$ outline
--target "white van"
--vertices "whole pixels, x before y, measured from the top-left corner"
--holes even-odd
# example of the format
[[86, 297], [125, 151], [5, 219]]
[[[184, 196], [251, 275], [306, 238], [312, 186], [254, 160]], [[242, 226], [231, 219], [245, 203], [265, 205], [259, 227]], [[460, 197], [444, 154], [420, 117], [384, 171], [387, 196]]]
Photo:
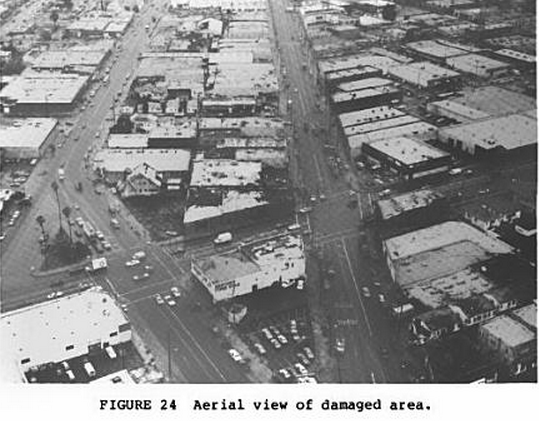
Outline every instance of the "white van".
[[86, 362], [84, 365], [84, 368], [89, 377], [94, 377], [96, 376], [96, 372], [94, 367], [93, 366], [90, 362]]
[[108, 347], [105, 347], [105, 350], [110, 359], [115, 359], [117, 358], [117, 354], [114, 349], [110, 346], [106, 346]]
[[220, 233], [214, 240], [214, 244], [218, 245], [219, 244], [224, 244], [232, 241], [232, 233], [228, 232], [224, 232], [226, 233]]

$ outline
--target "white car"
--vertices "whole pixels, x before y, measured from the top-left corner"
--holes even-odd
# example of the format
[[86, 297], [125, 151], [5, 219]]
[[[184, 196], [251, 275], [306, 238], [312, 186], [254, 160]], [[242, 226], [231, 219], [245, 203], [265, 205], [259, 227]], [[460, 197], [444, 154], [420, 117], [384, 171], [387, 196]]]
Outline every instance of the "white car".
[[300, 376], [304, 376], [308, 375], [309, 372], [308, 371], [304, 365], [300, 363], [293, 364], [296, 371]]
[[172, 295], [177, 298], [179, 298], [181, 295], [181, 293], [178, 287], [172, 287], [171, 290]]
[[273, 337], [270, 341], [274, 348], [276, 349], [280, 349], [282, 347], [280, 342], [276, 339], [274, 338]]
[[314, 354], [310, 348], [308, 347], [304, 347], [303, 350], [306, 356], [310, 359], [314, 359]]
[[282, 344], [284, 345], [288, 344], [288, 340], [287, 339], [283, 334], [279, 334], [277, 337], [278, 341]]
[[157, 294], [153, 297], [155, 297], [155, 301], [160, 305], [164, 304], [164, 301], [161, 295], [159, 294]]
[[362, 287], [362, 290], [361, 288], [364, 297], [368, 298], [372, 296], [371, 295], [370, 291], [368, 287]]
[[273, 335], [272, 334], [268, 328], [264, 328], [263, 327], [262, 332], [266, 338], [266, 339], [271, 341], [273, 339]]
[[243, 359], [238, 351], [234, 349], [230, 349], [229, 348], [228, 353], [232, 359], [236, 362], [241, 363], [243, 362]]
[[125, 264], [126, 267], [132, 267], [137, 265], [141, 263], [140, 262], [139, 260], [129, 260], [131, 261], [127, 261]]
[[303, 279], [299, 279], [296, 284], [296, 288], [299, 290], [303, 290], [304, 288], [305, 281]]
[[176, 305], [176, 301], [169, 295], [166, 295], [164, 298], [165, 302], [170, 306], [174, 306]]
[[256, 343], [255, 342], [254, 347], [259, 354], [264, 355], [266, 354], [266, 350], [260, 343]]
[[283, 368], [278, 371], [278, 372], [282, 377], [283, 379], [287, 380], [291, 378], [291, 374], [290, 373], [287, 369]]

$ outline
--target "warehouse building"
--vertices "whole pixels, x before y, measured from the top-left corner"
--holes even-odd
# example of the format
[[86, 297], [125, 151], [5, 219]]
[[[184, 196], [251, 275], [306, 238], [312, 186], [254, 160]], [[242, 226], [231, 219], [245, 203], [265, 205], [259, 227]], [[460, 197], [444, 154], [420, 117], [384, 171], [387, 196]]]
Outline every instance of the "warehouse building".
[[65, 113], [70, 111], [75, 107], [77, 100], [81, 98], [84, 89], [88, 81], [88, 76], [82, 76], [77, 74], [59, 73], [42, 73], [26, 71], [0, 91], [0, 101], [4, 113], [13, 115], [44, 116]]
[[185, 182], [188, 178], [190, 168], [191, 156], [190, 151], [181, 149], [105, 149], [96, 153], [94, 160], [94, 167], [111, 183], [123, 182], [132, 173], [134, 169], [144, 164], [156, 171], [158, 178], [165, 182], [170, 179], [180, 179]]
[[454, 43], [439, 39], [440, 40], [425, 40], [413, 42], [406, 44], [405, 47], [410, 53], [420, 59], [432, 61], [441, 64], [445, 64], [447, 58], [452, 57], [469, 54], [468, 53], [482, 51], [477, 48]]
[[394, 281], [404, 288], [418, 282], [437, 278], [455, 273], [479, 262], [485, 261], [495, 255], [511, 254], [513, 250], [509, 245], [463, 222], [449, 221], [443, 223], [388, 239], [383, 242], [383, 249], [391, 275]]
[[533, 151], [537, 144], [537, 126], [536, 111], [532, 110], [527, 112], [479, 120], [464, 124], [443, 128], [438, 131], [438, 140], [454, 148], [478, 157], [490, 156], [531, 149]]
[[511, 66], [507, 63], [496, 60], [477, 54], [469, 54], [465, 55], [452, 57], [447, 58], [446, 62], [448, 66], [462, 72], [472, 74], [479, 77], [484, 78], [498, 77], [504, 75], [509, 71]]
[[530, 304], [526, 306], [497, 317], [479, 327], [479, 338], [484, 349], [491, 352], [495, 352], [501, 363], [505, 366], [507, 373], [510, 377], [517, 377], [528, 372], [536, 372], [537, 368], [537, 304]]
[[440, 193], [427, 189], [413, 191], [383, 199], [377, 201], [377, 214], [384, 226], [397, 227], [431, 223], [440, 218], [442, 218], [446, 215], [448, 208], [448, 203], [445, 197]]
[[331, 71], [324, 74], [324, 85], [328, 90], [332, 90], [336, 88], [339, 84], [356, 80], [378, 77], [382, 76], [382, 70], [369, 66], [357, 67], [359, 68], [346, 69]]
[[391, 80], [380, 78], [368, 78], [339, 84], [335, 89], [335, 93], [331, 95], [331, 102], [333, 107], [337, 113], [347, 112], [369, 108], [401, 102], [402, 96], [402, 91], [396, 88]]
[[27, 119], [21, 119], [13, 120], [4, 118], [0, 124], [0, 146], [1, 154], [4, 158], [13, 159], [31, 159], [41, 157], [44, 153], [47, 140], [52, 137], [52, 133], [57, 124], [57, 120], [49, 118], [31, 118]]
[[399, 117], [395, 119], [395, 125], [388, 126], [386, 123], [382, 123], [378, 121], [366, 124], [362, 129], [361, 133], [348, 136], [348, 143], [350, 150], [350, 154], [355, 159], [363, 153], [363, 145], [392, 138], [409, 137], [418, 140], [426, 141], [435, 139], [437, 128], [433, 125], [422, 121], [418, 119], [408, 121], [408, 117]]
[[534, 97], [528, 96], [520, 93], [494, 86], [486, 86], [477, 88], [463, 90], [457, 95], [448, 99], [431, 103], [427, 107], [427, 111], [439, 115], [448, 117], [464, 123], [490, 117], [519, 113], [536, 109], [536, 101]]
[[259, 185], [261, 177], [262, 165], [260, 162], [239, 162], [235, 160], [217, 159], [198, 159], [194, 161], [191, 177], [191, 187], [227, 187], [231, 188], [248, 187], [254, 187]]
[[399, 65], [390, 67], [388, 71], [390, 75], [403, 82], [423, 88], [438, 91], [451, 91], [458, 90], [462, 82], [461, 75], [457, 72], [439, 66], [425, 61], [423, 62], [416, 62], [408, 64]]
[[299, 235], [287, 234], [247, 244], [243, 244], [236, 250], [231, 251], [201, 259], [192, 259], [191, 273], [208, 291], [215, 302], [221, 301], [256, 292], [263, 289], [274, 286], [288, 287], [300, 279], [305, 279], [305, 257], [303, 241]]
[[110, 295], [97, 286], [78, 293], [47, 301], [4, 313], [0, 319], [0, 324], [2, 359], [2, 368], [1, 372], [4, 382], [26, 382], [25, 376], [32, 376], [30, 370], [38, 371], [42, 368], [81, 356], [102, 352], [105, 348], [114, 346], [131, 341], [131, 326], [121, 309]]
[[371, 162], [388, 168], [407, 180], [419, 178], [448, 171], [451, 164], [451, 155], [443, 151], [428, 144], [412, 138], [402, 137], [396, 137], [363, 144], [363, 155]]

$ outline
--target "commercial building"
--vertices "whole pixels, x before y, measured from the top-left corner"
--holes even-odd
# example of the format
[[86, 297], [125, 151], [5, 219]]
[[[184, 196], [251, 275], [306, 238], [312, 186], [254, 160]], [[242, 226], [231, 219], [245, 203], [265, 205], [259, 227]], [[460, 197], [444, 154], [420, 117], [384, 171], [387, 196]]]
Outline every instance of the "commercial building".
[[390, 80], [379, 78], [368, 78], [339, 84], [335, 89], [335, 93], [331, 94], [331, 104], [337, 113], [347, 112], [391, 104], [398, 103], [402, 98], [402, 91], [396, 88]]
[[51, 364], [56, 364], [77, 357], [100, 352], [107, 347], [129, 342], [131, 338], [131, 326], [123, 312], [111, 296], [100, 288], [96, 287], [81, 292], [4, 313], [0, 319], [0, 326], [2, 357], [2, 368], [0, 372], [7, 382], [22, 382], [30, 370], [38, 370]]
[[336, 88], [339, 84], [352, 81], [371, 78], [378, 77], [382, 75], [382, 71], [378, 69], [371, 66], [365, 66], [363, 67], [331, 71], [324, 74], [324, 85], [328, 90], [332, 90]]
[[497, 77], [501, 76], [509, 71], [511, 66], [507, 63], [496, 60], [477, 54], [469, 54], [460, 56], [450, 57], [446, 60], [447, 65], [462, 72], [472, 74], [479, 77], [484, 78]]
[[190, 168], [191, 156], [190, 151], [179, 149], [105, 149], [96, 153], [94, 160], [94, 166], [109, 182], [114, 183], [125, 180], [128, 175], [137, 167], [143, 164], [146, 164], [155, 170], [163, 181], [170, 179], [179, 179], [187, 180]]
[[44, 116], [63, 113], [71, 111], [80, 97], [88, 81], [88, 76], [84, 76], [76, 74], [62, 73], [52, 73], [25, 71], [18, 77], [0, 91], [0, 101], [4, 113], [15, 115], [25, 115]]
[[354, 159], [363, 153], [363, 145], [392, 138], [396, 138], [409, 137], [418, 140], [432, 140], [436, 138], [437, 127], [433, 125], [412, 117], [406, 116], [398, 116], [387, 120], [387, 122], [377, 121], [370, 123], [366, 123], [361, 129], [361, 133], [351, 135], [347, 136], [351, 155]]
[[458, 95], [442, 101], [439, 101], [428, 104], [427, 109], [430, 112], [451, 118], [463, 123], [486, 118], [511, 114], [519, 113], [536, 109], [536, 101], [534, 97], [528, 96], [520, 93], [494, 86], [485, 86], [477, 88], [461, 90]]
[[451, 155], [435, 147], [423, 142], [411, 138], [403, 137], [395, 137], [387, 139], [363, 144], [363, 153], [367, 160], [388, 168], [406, 179], [415, 179], [430, 175], [448, 171], [451, 164]]
[[407, 226], [430, 221], [439, 217], [443, 217], [447, 210], [448, 204], [446, 198], [440, 193], [427, 189], [408, 192], [377, 201], [377, 211], [380, 218], [385, 224], [390, 224], [394, 226]]
[[109, 149], [142, 149], [148, 147], [148, 134], [143, 134], [137, 133], [133, 134], [110, 134], [107, 140], [107, 145]]
[[198, 159], [193, 162], [193, 167], [191, 177], [191, 187], [227, 187], [231, 188], [248, 187], [255, 187], [259, 185], [260, 181], [262, 166], [261, 162], [239, 162], [234, 160], [216, 159]]
[[237, 214], [243, 211], [259, 208], [268, 204], [264, 197], [263, 193], [259, 191], [250, 191], [246, 192], [234, 191], [222, 191], [191, 189], [189, 192], [189, 204], [184, 214], [184, 224], [206, 224], [210, 221], [220, 221], [220, 223], [225, 224], [222, 218], [231, 214]]
[[446, 91], [455, 90], [459, 88], [462, 82], [460, 73], [442, 67], [429, 62], [423, 61], [389, 67], [388, 71], [390, 75], [406, 83], [420, 87], [438, 91]]
[[443, 143], [472, 155], [479, 157], [519, 150], [525, 148], [535, 149], [537, 144], [537, 126], [536, 111], [532, 110], [519, 114], [514, 114], [475, 121], [460, 125], [447, 127], [439, 130], [438, 135], [438, 139]]
[[484, 324], [479, 329], [479, 336], [481, 343], [485, 349], [496, 354], [500, 361], [505, 367], [510, 377], [517, 377], [527, 372], [534, 371], [537, 369], [537, 308], [536, 304], [531, 304], [503, 315], [499, 316]]
[[286, 234], [275, 237], [247, 244], [243, 244], [236, 250], [219, 254], [202, 259], [193, 259], [191, 266], [191, 273], [208, 291], [215, 302], [221, 301], [248, 294], [273, 286], [288, 287], [296, 281], [305, 277], [305, 260], [304, 247], [301, 237], [296, 235]]
[[405, 47], [411, 54], [419, 58], [436, 62], [440, 64], [444, 64], [447, 58], [452, 57], [469, 54], [471, 52], [475, 52], [482, 51], [474, 47], [467, 46], [442, 40], [423, 40], [406, 44]]
[[407, 287], [417, 282], [437, 278], [455, 273], [479, 262], [485, 261], [495, 255], [503, 255], [512, 253], [513, 249], [502, 241], [463, 222], [450, 221], [388, 239], [383, 242], [383, 249], [392, 278], [397, 283], [403, 288]]
[[3, 118], [0, 124], [0, 148], [2, 156], [6, 158], [29, 159], [38, 158], [43, 155], [47, 141], [52, 135], [52, 133], [57, 124], [57, 120], [49, 118], [33, 118], [12, 120]]
[[110, 49], [113, 43], [91, 45], [85, 46], [76, 46], [63, 50], [50, 50], [43, 52], [31, 61], [32, 68], [38, 70], [50, 70], [64, 72], [72, 72], [86, 74], [91, 74], [106, 60], [110, 53]]

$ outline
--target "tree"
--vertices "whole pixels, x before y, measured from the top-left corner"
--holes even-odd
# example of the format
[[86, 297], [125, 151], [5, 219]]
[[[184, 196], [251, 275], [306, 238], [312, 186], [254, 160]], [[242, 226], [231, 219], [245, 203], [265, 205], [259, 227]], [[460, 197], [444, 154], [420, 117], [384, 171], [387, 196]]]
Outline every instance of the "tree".
[[36, 217], [36, 221], [40, 226], [44, 240], [47, 236], [45, 229], [44, 228], [44, 224], [46, 221], [45, 217], [41, 215], [39, 215]]
[[393, 21], [397, 18], [397, 13], [395, 5], [390, 4], [385, 6], [382, 10], [382, 18], [389, 21]]
[[72, 233], [72, 229], [71, 224], [70, 217], [72, 213], [72, 210], [70, 206], [67, 206], [62, 209], [62, 212], [66, 219], [68, 224], [69, 232], [70, 243], [72, 244], [73, 242]]
[[51, 188], [54, 190], [56, 198], [58, 210], [58, 213], [60, 230], [61, 232], [63, 230], [62, 219], [62, 215], [60, 201], [59, 195], [58, 190], [59, 192], [59, 186], [57, 182], [53, 181], [51, 184]]
[[59, 17], [58, 11], [54, 10], [53, 10], [50, 15], [50, 18], [53, 23], [55, 28], [56, 28]]

